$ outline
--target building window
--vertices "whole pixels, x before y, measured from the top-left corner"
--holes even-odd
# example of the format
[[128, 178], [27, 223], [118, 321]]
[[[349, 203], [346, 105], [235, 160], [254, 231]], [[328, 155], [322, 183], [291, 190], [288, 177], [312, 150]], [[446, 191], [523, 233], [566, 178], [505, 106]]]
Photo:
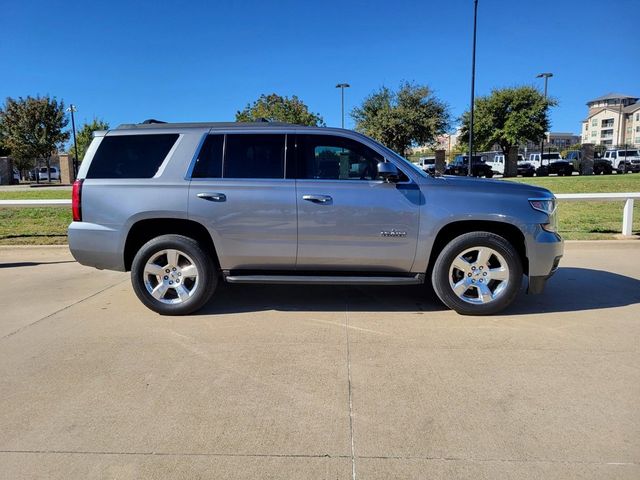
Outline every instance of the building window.
[[592, 121], [592, 125], [593, 127], [597, 127], [597, 119], [593, 119]]
[[591, 133], [591, 137], [596, 137], [597, 135], [597, 131], [595, 130], [594, 129]]
[[606, 120], [602, 120], [601, 128], [613, 127], [614, 125], [614, 119], [604, 119]]
[[636, 121], [640, 121], [640, 113], [636, 113], [635, 119]]

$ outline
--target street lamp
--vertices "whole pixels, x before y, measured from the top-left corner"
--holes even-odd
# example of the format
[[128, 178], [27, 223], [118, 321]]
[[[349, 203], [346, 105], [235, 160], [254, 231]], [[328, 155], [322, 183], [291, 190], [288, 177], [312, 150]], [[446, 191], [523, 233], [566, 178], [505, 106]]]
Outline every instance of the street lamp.
[[[544, 78], [544, 96], [545, 100], [547, 99], [547, 95], [548, 79], [553, 76], [553, 74], [548, 72], [544, 72], [546, 73], [541, 73], [536, 76], [536, 78]], [[540, 156], [540, 166], [542, 166], [543, 154], [544, 140], [544, 136], [541, 141]]]
[[71, 113], [72, 127], [75, 154], [73, 163], [74, 175], [74, 180], [77, 176], [78, 164], [79, 161], [78, 156], [76, 134], [74, 114], [77, 110], [75, 105], [70, 104], [67, 110]]
[[351, 86], [347, 83], [340, 83], [336, 85], [336, 88], [340, 88], [341, 90], [341, 125], [343, 129], [344, 127], [344, 118], [345, 120], [344, 111], [344, 90], [345, 88], [349, 88]]
[[477, 14], [478, 0], [474, 0], [473, 36], [472, 57], [471, 91], [470, 121], [469, 122], [469, 149], [468, 158], [469, 156], [468, 165], [468, 176], [472, 176], [472, 163], [473, 141], [473, 129], [474, 113], [475, 79], [476, 48], [476, 38]]

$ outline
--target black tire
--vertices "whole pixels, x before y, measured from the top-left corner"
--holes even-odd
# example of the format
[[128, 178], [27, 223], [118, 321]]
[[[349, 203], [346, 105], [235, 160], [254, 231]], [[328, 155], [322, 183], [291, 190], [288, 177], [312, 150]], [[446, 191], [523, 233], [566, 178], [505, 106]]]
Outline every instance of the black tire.
[[[439, 254], [433, 268], [431, 278], [433, 287], [439, 299], [448, 307], [463, 315], [489, 315], [494, 314], [508, 307], [514, 300], [519, 292], [522, 280], [523, 270], [521, 260], [516, 248], [501, 236], [488, 232], [478, 231], [461, 235], [445, 246]], [[499, 253], [506, 262], [509, 271], [507, 284], [502, 292], [493, 300], [480, 304], [472, 304], [462, 299], [453, 291], [449, 279], [449, 274], [453, 261], [466, 250], [474, 248], [475, 247], [488, 247]]]
[[488, 170], [490, 171], [486, 172], [485, 176], [490, 179], [491, 178], [495, 175], [494, 174], [492, 170]]
[[[185, 236], [171, 234], [157, 237], [144, 244], [135, 255], [131, 270], [131, 279], [134, 291], [142, 303], [150, 309], [162, 315], [186, 315], [198, 310], [208, 302], [216, 289], [218, 282], [218, 276], [215, 264], [212, 257], [193, 239]], [[188, 257], [196, 267], [197, 275], [197, 286], [191, 296], [180, 303], [169, 304], [154, 298], [147, 289], [145, 282], [149, 277], [153, 281], [153, 275], [145, 277], [145, 267], [150, 259], [158, 253], [168, 249], [179, 251]], [[186, 285], [185, 277], [181, 281]]]
[[621, 174], [625, 174], [627, 171], [626, 164], [622, 163], [620, 163], [617, 169], [617, 173]]

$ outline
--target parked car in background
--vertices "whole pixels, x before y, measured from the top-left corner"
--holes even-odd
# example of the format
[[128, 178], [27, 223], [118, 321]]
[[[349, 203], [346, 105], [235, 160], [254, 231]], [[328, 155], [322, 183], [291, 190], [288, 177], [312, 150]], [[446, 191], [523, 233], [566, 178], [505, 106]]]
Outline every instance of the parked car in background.
[[[593, 173], [597, 175], [603, 174], [606, 175], [613, 173], [613, 167], [610, 161], [597, 157], [594, 152], [593, 167]], [[574, 171], [577, 171], [580, 175], [584, 174], [584, 169], [582, 151], [576, 150], [567, 152], [566, 160], [572, 163]]]
[[560, 153], [556, 152], [551, 152], [547, 153], [543, 153], [541, 158], [540, 153], [534, 153], [529, 155], [529, 161], [536, 169], [536, 176], [547, 176], [551, 174], [555, 174], [560, 176], [567, 175], [571, 175], [573, 171], [573, 165], [570, 161], [564, 160]]
[[275, 123], [130, 124], [96, 134], [83, 161], [72, 192], [73, 221], [68, 228], [69, 249], [79, 263], [105, 269], [131, 271], [132, 287], [144, 306], [164, 315], [188, 314], [204, 306], [222, 282], [239, 284], [414, 285], [429, 282], [445, 305], [463, 314], [484, 315], [499, 312], [514, 301], [521, 290], [523, 273], [529, 276], [528, 293], [540, 293], [563, 255], [563, 241], [557, 232], [556, 199], [548, 189], [519, 183], [446, 176], [434, 178], [389, 149], [356, 131]]
[[[469, 163], [468, 159], [468, 155], [457, 155], [452, 162], [449, 163], [446, 168], [444, 173], [447, 175], [466, 176], [468, 175], [468, 167]], [[490, 165], [487, 164], [485, 158], [481, 156], [474, 155], [472, 158], [471, 167], [471, 174], [475, 177], [480, 177], [493, 178], [493, 171]]]
[[618, 173], [622, 174], [632, 172], [640, 172], [640, 151], [636, 149], [617, 149], [605, 151], [603, 159], [611, 161], [612, 166]]
[[[38, 180], [41, 181], [48, 181], [49, 177], [47, 174], [47, 167], [40, 167], [38, 170]], [[50, 167], [49, 170], [50, 173], [50, 179], [59, 181], [60, 179], [60, 173], [57, 167]]]
[[530, 163], [525, 161], [521, 161], [523, 162], [518, 162], [517, 167], [517, 174], [518, 176], [529, 177], [533, 177], [536, 171], [535, 167]]
[[540, 166], [564, 160], [560, 153], [556, 152], [550, 152], [548, 153], [543, 153], [541, 159], [540, 153], [533, 153], [529, 154], [528, 160], [535, 168], [539, 168]]
[[435, 156], [428, 156], [426, 157], [420, 157], [417, 162], [414, 163], [426, 172], [431, 174], [435, 174]]
[[[486, 163], [491, 166], [492, 170], [493, 170], [494, 174], [499, 174], [504, 175], [506, 159], [505, 155], [501, 154], [497, 154], [491, 160], [487, 160]], [[517, 162], [519, 163], [525, 160], [523, 154], [518, 154], [518, 158]]]

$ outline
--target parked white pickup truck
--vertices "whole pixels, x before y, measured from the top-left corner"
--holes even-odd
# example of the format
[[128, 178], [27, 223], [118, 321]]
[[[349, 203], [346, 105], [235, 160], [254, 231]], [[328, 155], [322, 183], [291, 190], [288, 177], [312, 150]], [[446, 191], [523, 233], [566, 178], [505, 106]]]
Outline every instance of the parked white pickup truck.
[[[492, 160], [486, 162], [492, 169], [495, 174], [500, 174], [504, 175], [504, 171], [506, 159], [505, 155], [499, 154], [494, 156]], [[518, 161], [517, 159], [518, 164], [524, 161], [524, 157], [522, 154], [518, 154]]]
[[547, 165], [554, 162], [564, 160], [560, 153], [556, 152], [546, 153], [542, 154], [542, 162], [540, 158], [540, 153], [533, 153], [529, 155], [529, 161], [535, 168], [539, 168], [543, 165]]

